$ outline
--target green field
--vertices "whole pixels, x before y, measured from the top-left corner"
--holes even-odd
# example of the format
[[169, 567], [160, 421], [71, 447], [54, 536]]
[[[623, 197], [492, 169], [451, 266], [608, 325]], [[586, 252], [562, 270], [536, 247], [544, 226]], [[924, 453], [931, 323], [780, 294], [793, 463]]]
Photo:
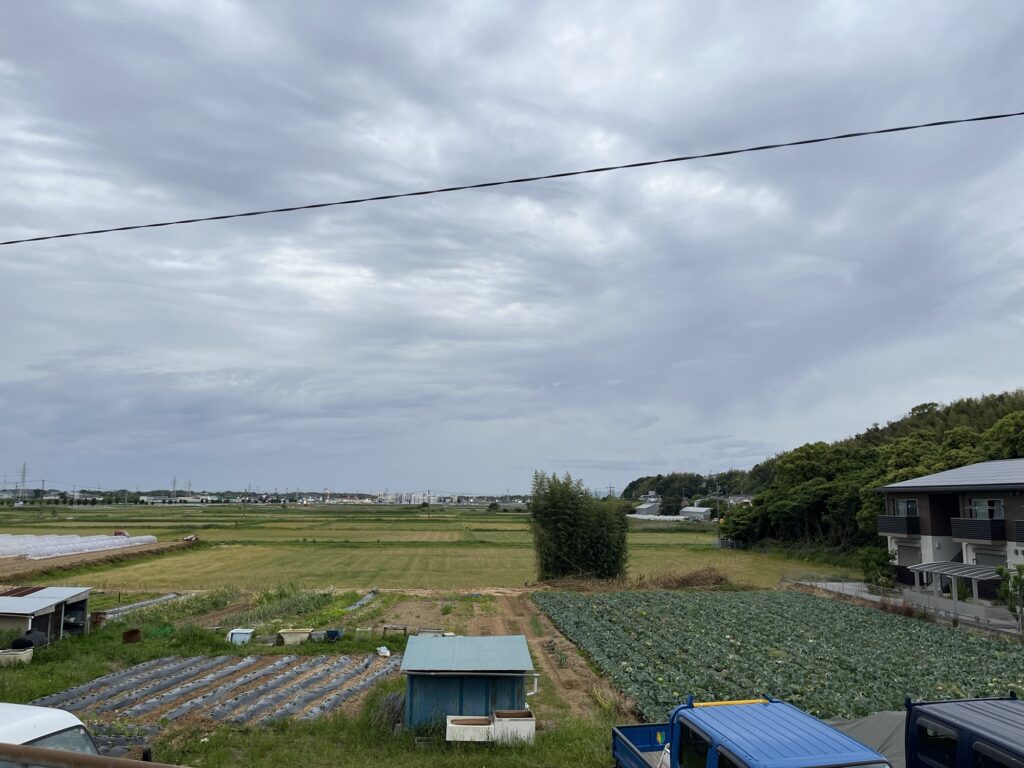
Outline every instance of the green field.
[[742, 699], [765, 694], [778, 697], [820, 717], [858, 717], [879, 711], [900, 709], [905, 695], [917, 700], [1003, 696], [1024, 686], [1024, 652], [1016, 638], [993, 639], [867, 608], [796, 592], [632, 592], [592, 594], [541, 592], [534, 596], [537, 603], [621, 690], [637, 702], [647, 720], [661, 719], [688, 694], [702, 701]]
[[[205, 508], [132, 507], [60, 508], [55, 513], [8, 509], [0, 513], [0, 526], [8, 533], [55, 533], [89, 535], [124, 528], [133, 534], [151, 534], [169, 542], [194, 533], [207, 545], [197, 549], [111, 566], [95, 566], [43, 575], [45, 583], [70, 583], [116, 590], [198, 590], [229, 586], [251, 590], [286, 582], [302, 586], [364, 589], [368, 587], [441, 589], [483, 587], [524, 587], [535, 580], [534, 553], [525, 513], [491, 513], [477, 508], [451, 510], [370, 506], [298, 507], [259, 507], [213, 506]], [[785, 570], [840, 572], [824, 566], [815, 569], [780, 556], [717, 549], [714, 532], [690, 527], [669, 530], [662, 528], [629, 531], [629, 574], [632, 578], [690, 571], [710, 566], [720, 569], [734, 584], [774, 588]]]

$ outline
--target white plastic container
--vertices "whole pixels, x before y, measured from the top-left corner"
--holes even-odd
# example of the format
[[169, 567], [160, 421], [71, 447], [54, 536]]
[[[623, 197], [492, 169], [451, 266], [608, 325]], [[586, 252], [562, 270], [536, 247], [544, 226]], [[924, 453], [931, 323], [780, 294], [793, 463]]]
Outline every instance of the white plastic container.
[[456, 741], [463, 742], [489, 742], [494, 740], [494, 726], [491, 718], [475, 716], [446, 716], [446, 741], [452, 742]]
[[33, 656], [34, 648], [27, 648], [25, 649], [20, 649], [0, 650], [0, 666], [11, 665], [22, 663], [29, 663]]
[[251, 640], [255, 631], [254, 629], [237, 628], [230, 630], [227, 634], [227, 640], [236, 645], [248, 644]]
[[533, 744], [536, 730], [536, 723], [531, 710], [525, 709], [523, 710], [495, 710], [493, 714], [494, 732], [494, 741], [501, 743], [524, 742]]

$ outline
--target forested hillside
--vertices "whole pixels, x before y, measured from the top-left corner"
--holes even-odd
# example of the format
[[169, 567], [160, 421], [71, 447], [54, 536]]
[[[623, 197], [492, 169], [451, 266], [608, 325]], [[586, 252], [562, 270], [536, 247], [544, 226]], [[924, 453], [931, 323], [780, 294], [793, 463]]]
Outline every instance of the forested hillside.
[[[956, 401], [945, 406], [929, 402], [915, 407], [906, 417], [882, 426], [875, 424], [859, 435], [832, 443], [812, 442], [767, 459], [747, 472], [735, 470], [711, 478], [726, 492], [756, 493], [753, 506], [732, 510], [723, 524], [723, 535], [749, 542], [772, 540], [783, 542], [807, 541], [845, 548], [873, 542], [876, 533], [875, 516], [883, 511], [883, 498], [872, 490], [882, 485], [983, 460], [1024, 457], [1024, 389], [1011, 392]], [[688, 473], [637, 479], [627, 487], [628, 499], [652, 487], [664, 495], [663, 488], [685, 483], [688, 477], [702, 493], [707, 486], [706, 478]]]

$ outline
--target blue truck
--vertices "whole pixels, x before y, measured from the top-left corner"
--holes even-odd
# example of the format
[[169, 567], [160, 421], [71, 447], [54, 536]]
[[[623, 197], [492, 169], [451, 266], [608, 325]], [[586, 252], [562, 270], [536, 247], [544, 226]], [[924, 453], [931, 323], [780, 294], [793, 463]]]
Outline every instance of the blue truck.
[[667, 723], [618, 726], [612, 730], [612, 751], [617, 768], [780, 768], [834, 768], [850, 766], [865, 768], [890, 768], [890, 763], [882, 755], [805, 712], [784, 702], [768, 698], [737, 701], [695, 703], [691, 698], [673, 710]]
[[917, 702], [905, 701], [906, 715], [885, 713], [888, 730], [869, 735], [862, 729], [871, 718], [839, 725], [884, 750], [885, 756], [845, 733], [784, 702], [768, 698], [739, 701], [696, 703], [691, 699], [673, 710], [667, 723], [618, 726], [612, 731], [612, 753], [618, 768], [846, 768], [853, 765], [868, 768], [1024, 768], [1024, 704], [1012, 691], [1008, 697], [996, 698]]

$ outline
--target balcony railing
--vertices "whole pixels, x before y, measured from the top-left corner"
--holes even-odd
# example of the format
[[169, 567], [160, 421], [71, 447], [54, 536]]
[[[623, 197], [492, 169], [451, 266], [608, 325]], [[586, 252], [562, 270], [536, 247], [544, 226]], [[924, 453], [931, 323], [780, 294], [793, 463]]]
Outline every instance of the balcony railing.
[[990, 542], [1006, 541], [1005, 519], [987, 519], [951, 518], [952, 537], [957, 540], [968, 540]]
[[915, 516], [905, 517], [907, 516], [879, 515], [877, 518], [877, 529], [879, 534], [902, 535], [915, 536], [920, 535], [920, 518]]
[[1024, 543], [1024, 520], [1019, 520], [1015, 522], [1015, 541], [1018, 543]]

